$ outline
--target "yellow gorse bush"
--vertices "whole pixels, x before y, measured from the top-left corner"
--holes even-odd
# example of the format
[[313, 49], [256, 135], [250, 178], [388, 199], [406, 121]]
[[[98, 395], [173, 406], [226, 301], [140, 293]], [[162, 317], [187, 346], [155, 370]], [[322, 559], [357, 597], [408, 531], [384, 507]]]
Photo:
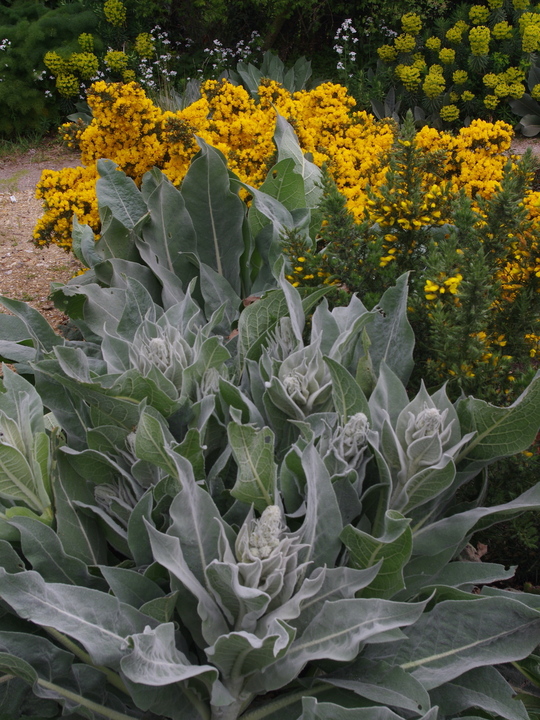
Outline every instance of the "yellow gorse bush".
[[[198, 147], [194, 137], [195, 133], [225, 154], [231, 169], [245, 182], [258, 187], [275, 161], [274, 135], [276, 111], [292, 123], [304, 151], [312, 154], [314, 163], [321, 166], [325, 163], [358, 222], [369, 216], [375, 222], [406, 224], [442, 224], [448, 220], [439, 213], [432, 216], [428, 203], [419, 217], [411, 217], [404, 197], [382, 213], [386, 218], [375, 216], [367, 199], [384, 183], [387, 170], [386, 158], [395, 140], [397, 126], [390, 120], [377, 121], [372, 115], [354, 109], [355, 102], [343, 86], [327, 83], [312, 90], [290, 93], [274, 81], [263, 81], [257, 103], [243, 87], [211, 79], [202, 85], [202, 98], [179, 112], [163, 111], [153, 103], [136, 83], [95, 83], [87, 96], [94, 118], [87, 127], [68, 124], [64, 127], [67, 140], [80, 146], [82, 167], [44, 172], [36, 193], [44, 201], [45, 213], [35, 228], [34, 237], [38, 244], [54, 243], [67, 249], [71, 247], [71, 224], [74, 213], [98, 235], [100, 227], [95, 195], [96, 160], [108, 157], [139, 184], [145, 172], [155, 166], [161, 168], [174, 184], [180, 184]], [[426, 126], [417, 133], [416, 145], [427, 152], [440, 149], [446, 152], [445, 165], [439, 169], [445, 184], [456, 192], [462, 189], [470, 196], [488, 197], [498, 189], [512, 135], [511, 127], [505, 123], [475, 120], [455, 136]], [[437, 177], [425, 175], [426, 193], [438, 193]], [[538, 215], [538, 194], [530, 193], [526, 204], [534, 216]], [[449, 105], [449, 114], [456, 111]]]

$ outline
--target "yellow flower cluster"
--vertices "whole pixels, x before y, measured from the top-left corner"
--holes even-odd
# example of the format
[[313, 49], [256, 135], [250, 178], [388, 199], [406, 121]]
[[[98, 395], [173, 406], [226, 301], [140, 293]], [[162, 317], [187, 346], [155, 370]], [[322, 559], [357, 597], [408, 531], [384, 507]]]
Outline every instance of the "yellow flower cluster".
[[129, 61], [128, 56], [124, 52], [120, 51], [110, 51], [105, 54], [104, 61], [108, 68], [113, 71], [120, 72], [126, 69]]
[[531, 23], [526, 25], [523, 30], [522, 37], [522, 48], [523, 52], [530, 53], [536, 52], [540, 47], [540, 25]]
[[499, 103], [499, 98], [495, 95], [489, 94], [484, 97], [483, 101], [484, 105], [487, 109], [495, 109]]
[[[59, 93], [66, 97], [70, 97], [78, 95], [80, 91], [80, 82], [79, 78], [86, 79], [91, 79], [97, 74], [99, 67], [99, 61], [96, 55], [92, 52], [85, 51], [72, 53], [69, 58], [65, 58], [54, 51], [50, 51], [45, 54], [43, 61], [46, 66], [56, 78], [56, 87]], [[92, 36], [88, 34], [84, 34], [78, 37], [83, 38], [83, 42], [88, 46], [88, 37], [92, 40]], [[86, 41], [82, 36], [87, 35]]]
[[427, 49], [435, 51], [438, 51], [441, 47], [441, 42], [440, 38], [434, 37], [430, 37], [425, 41], [425, 45]]
[[394, 41], [394, 44], [397, 51], [407, 53], [412, 52], [416, 46], [416, 41], [414, 36], [406, 33], [397, 36]]
[[[521, 51], [529, 53], [540, 51], [540, 4], [535, 8], [529, 3], [523, 6], [530, 10], [516, 15], [515, 26], [506, 20], [500, 20], [502, 13], [489, 14], [503, 5], [495, 1], [488, 6], [477, 4], [469, 7], [469, 16], [472, 27], [462, 20], [456, 22], [445, 34], [440, 29], [440, 37], [432, 36], [423, 39], [419, 36], [414, 38], [420, 50], [413, 55], [414, 61], [406, 60], [397, 65], [398, 49], [407, 48], [407, 39], [412, 45], [413, 34], [405, 34], [398, 36], [392, 45], [388, 44], [379, 48], [379, 56], [390, 64], [394, 63], [394, 74], [406, 90], [417, 94], [416, 102], [420, 104], [422, 99], [435, 99], [435, 103], [423, 103], [435, 113], [440, 112], [443, 94], [448, 93], [444, 114], [448, 118], [457, 111], [446, 109], [453, 104], [461, 111], [465, 102], [469, 103], [466, 113], [488, 116], [505, 101], [521, 98], [526, 91], [525, 74], [531, 59], [524, 57]], [[489, 56], [492, 35], [499, 42], [517, 37], [511, 51], [506, 47], [499, 53]], [[459, 51], [451, 47], [444, 47], [444, 37], [454, 44], [463, 43]], [[491, 71], [492, 66], [501, 67], [514, 61], [513, 65], [500, 72]], [[428, 53], [437, 53], [438, 66], [431, 64], [435, 58]], [[462, 89], [454, 86], [467, 84], [465, 97]], [[482, 81], [488, 90], [483, 91], [477, 85]], [[452, 65], [458, 68], [452, 72]]]
[[415, 65], [405, 65], [401, 64], [396, 66], [395, 73], [407, 90], [414, 91], [419, 86], [421, 78], [421, 70]]
[[70, 58], [71, 65], [81, 78], [86, 79], [90, 79], [97, 75], [99, 67], [99, 61], [96, 55], [91, 52], [83, 52], [79, 53], [73, 53]]
[[513, 33], [513, 27], [506, 21], [502, 21], [493, 25], [492, 33], [494, 38], [498, 40], [503, 40], [511, 38]]
[[65, 73], [69, 71], [69, 63], [62, 57], [57, 53], [53, 51], [48, 51], [45, 55], [43, 59], [45, 66], [50, 70], [52, 74], [56, 76]]
[[460, 112], [458, 107], [454, 104], [444, 105], [440, 110], [440, 115], [441, 119], [446, 120], [444, 121], [452, 122], [458, 119]]
[[525, 340], [530, 347], [529, 353], [530, 357], [540, 357], [540, 336], [534, 333], [530, 333], [525, 335]]
[[154, 55], [155, 49], [154, 44], [154, 40], [153, 36], [149, 33], [139, 33], [135, 39], [134, 48], [137, 54], [141, 57], [146, 58], [150, 58]]
[[80, 86], [77, 77], [71, 73], [61, 73], [56, 78], [56, 88], [60, 94], [66, 97], [75, 96], [79, 94]]
[[445, 88], [445, 80], [441, 71], [439, 71], [440, 66], [434, 65], [430, 67], [429, 71], [424, 80], [422, 87], [423, 91], [426, 96], [431, 98], [436, 97], [444, 92]]
[[420, 16], [414, 13], [405, 13], [401, 18], [403, 32], [412, 35], [417, 35], [421, 31], [422, 27], [422, 22]]
[[[318, 167], [326, 163], [356, 220], [361, 222], [371, 211], [368, 194], [368, 185], [374, 191], [384, 183], [387, 170], [385, 159], [395, 139], [396, 125], [390, 120], [377, 121], [372, 115], [354, 110], [355, 101], [343, 86], [325, 83], [312, 90], [290, 93], [276, 82], [264, 80], [258, 91], [258, 103], [243, 87], [212, 79], [202, 85], [202, 98], [179, 112], [162, 112], [136, 83], [95, 83], [87, 96], [94, 118], [86, 128], [75, 123], [63, 127], [67, 140], [80, 146], [83, 168], [67, 169], [43, 177], [37, 192], [44, 201], [46, 211], [33, 236], [39, 244], [54, 242], [66, 248], [70, 246], [71, 219], [74, 212], [98, 234], [99, 226], [94, 187], [96, 161], [100, 158], [112, 159], [139, 184], [145, 172], [157, 165], [177, 185], [181, 182], [198, 147], [194, 138], [195, 133], [224, 153], [232, 170], [244, 181], [257, 188], [263, 182], [275, 156], [273, 137], [277, 112], [293, 123], [303, 150], [310, 153]], [[475, 120], [455, 136], [425, 126], [418, 132], [415, 142], [422, 151], [446, 150], [444, 173], [453, 190], [464, 189], [469, 196], [489, 196], [498, 188], [512, 135], [510, 125]], [[445, 187], [425, 176], [425, 205], [417, 217], [411, 215], [407, 197], [398, 198], [388, 212], [377, 203], [379, 219], [389, 225], [392, 215], [397, 226], [405, 229], [430, 224], [443, 224], [448, 219], [441, 215], [439, 198]], [[535, 197], [530, 203], [529, 213], [540, 213]]]
[[103, 7], [104, 14], [107, 21], [114, 26], [120, 26], [125, 23], [127, 15], [126, 7], [121, 0], [106, 0]]
[[487, 55], [489, 51], [489, 46], [491, 34], [489, 28], [479, 24], [478, 26], [471, 28], [469, 32], [469, 41], [472, 54], [478, 56]]
[[451, 64], [455, 62], [455, 58], [456, 54], [454, 49], [444, 48], [439, 51], [439, 59], [445, 64]]
[[435, 280], [427, 279], [423, 289], [427, 300], [435, 300], [442, 294], [448, 293], [455, 295], [458, 291], [459, 286], [464, 277], [458, 272], [456, 275], [448, 277], [441, 275]]
[[36, 196], [43, 199], [46, 213], [38, 222], [34, 230], [34, 237], [38, 242], [45, 237], [66, 249], [71, 248], [71, 237], [72, 219], [75, 214], [81, 223], [96, 227], [97, 209], [97, 201], [95, 191], [95, 186], [97, 175], [95, 165], [88, 167], [66, 168], [60, 171], [44, 170], [37, 189]]
[[397, 57], [397, 52], [396, 48], [388, 44], [384, 44], [377, 49], [377, 52], [381, 60], [388, 62], [393, 62]]
[[448, 41], [456, 44], [461, 42], [463, 34], [468, 28], [468, 24], [463, 21], [458, 21], [447, 31], [445, 36]]
[[78, 42], [80, 47], [83, 52], [93, 53], [94, 49], [94, 39], [92, 34], [88, 33], [81, 33], [78, 37]]
[[521, 83], [524, 79], [524, 71], [519, 68], [511, 67], [504, 72], [500, 73], [487, 73], [483, 78], [483, 82], [485, 86], [493, 90], [493, 95], [487, 97], [504, 98], [502, 97], [521, 98], [525, 91], [525, 86]]
[[457, 70], [453, 72], [452, 78], [454, 83], [458, 85], [466, 83], [468, 79], [468, 75], [467, 71], [463, 70]]
[[490, 12], [488, 8], [484, 6], [480, 5], [472, 5], [469, 10], [469, 18], [474, 25], [483, 25], [488, 21]]
[[[427, 173], [423, 178], [424, 193], [420, 206], [416, 207], [405, 189], [398, 189], [395, 199], [391, 201], [382, 197], [376, 187], [373, 191], [373, 196], [367, 203], [367, 207], [370, 221], [377, 223], [382, 227], [394, 228], [407, 231], [416, 230], [426, 226], [438, 226], [446, 223], [440, 208], [446, 192], [449, 188], [449, 182], [444, 185], [430, 184], [435, 178]], [[395, 249], [387, 244], [395, 241], [396, 235], [389, 234], [384, 236], [387, 243], [384, 247], [385, 256], [381, 258], [381, 266], [383, 267], [394, 258]], [[399, 141], [406, 146], [411, 141]]]

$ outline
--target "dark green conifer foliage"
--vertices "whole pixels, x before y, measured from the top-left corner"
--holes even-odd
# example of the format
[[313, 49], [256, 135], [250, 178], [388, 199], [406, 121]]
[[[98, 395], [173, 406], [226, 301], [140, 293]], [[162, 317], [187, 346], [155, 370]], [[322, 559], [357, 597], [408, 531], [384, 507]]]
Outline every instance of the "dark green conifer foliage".
[[0, 136], [17, 135], [28, 132], [44, 132], [52, 128], [62, 120], [63, 112], [70, 109], [59, 107], [55, 97], [47, 98], [45, 91], [54, 89], [53, 81], [48, 79], [49, 74], [43, 63], [43, 57], [47, 51], [73, 44], [73, 50], [77, 49], [76, 41], [80, 33], [93, 31], [97, 22], [96, 16], [81, 3], [75, 2], [54, 7], [55, 3], [44, 4], [30, 0], [13, 0], [8, 6], [0, 7], [0, 41], [8, 40], [9, 44], [0, 53]]

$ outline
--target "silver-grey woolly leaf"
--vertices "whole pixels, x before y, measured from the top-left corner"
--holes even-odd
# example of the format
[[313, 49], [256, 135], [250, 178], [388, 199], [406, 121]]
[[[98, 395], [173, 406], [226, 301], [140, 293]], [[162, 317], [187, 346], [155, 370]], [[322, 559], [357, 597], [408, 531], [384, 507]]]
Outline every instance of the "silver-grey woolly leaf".
[[218, 670], [210, 665], [192, 664], [184, 654], [176, 648], [174, 623], [164, 623], [154, 628], [146, 627], [142, 633], [131, 635], [128, 639], [129, 645], [133, 648], [131, 652], [123, 657], [121, 661], [122, 672], [131, 680], [144, 685], [157, 686], [163, 686], [179, 682], [183, 682], [191, 678], [205, 675], [208, 682], [212, 682], [218, 678]]

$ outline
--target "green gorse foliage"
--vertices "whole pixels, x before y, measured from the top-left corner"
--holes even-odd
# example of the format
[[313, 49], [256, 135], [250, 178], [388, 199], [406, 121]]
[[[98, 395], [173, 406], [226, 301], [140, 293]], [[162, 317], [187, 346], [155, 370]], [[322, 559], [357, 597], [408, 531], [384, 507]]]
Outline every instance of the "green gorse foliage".
[[[458, 560], [473, 531], [540, 505], [540, 485], [501, 506], [482, 507], [483, 492], [464, 507], [455, 494], [498, 458], [518, 453], [530, 445], [540, 424], [540, 375], [510, 407], [499, 408], [470, 397], [451, 403], [444, 387], [430, 395], [424, 386], [410, 399], [405, 388], [413, 367], [414, 336], [407, 318], [407, 275], [401, 276], [370, 311], [355, 295], [345, 307], [330, 308], [320, 291], [303, 296], [286, 281], [279, 240], [284, 230], [312, 233], [315, 173], [283, 126], [278, 136], [284, 144], [278, 182], [254, 193], [249, 212], [237, 196], [240, 185], [218, 152], [203, 143], [179, 191], [156, 170], [146, 174], [140, 190], [110, 163], [101, 160], [98, 190], [104, 233], [96, 245], [87, 229], [75, 224], [75, 249], [91, 270], [57, 291], [81, 336], [70, 340], [56, 336], [39, 314], [20, 301], [1, 299], [14, 316], [0, 315], [0, 355], [16, 364], [17, 374], [5, 366], [0, 396], [0, 599], [0, 701], [3, 712], [19, 718], [29, 708], [38, 716], [126, 719], [224, 720], [272, 718], [444, 719], [474, 709], [511, 720], [528, 717], [494, 664], [524, 659], [540, 641], [539, 597], [486, 587], [513, 574], [501, 565]], [[290, 175], [307, 199], [299, 210], [286, 209]]]

